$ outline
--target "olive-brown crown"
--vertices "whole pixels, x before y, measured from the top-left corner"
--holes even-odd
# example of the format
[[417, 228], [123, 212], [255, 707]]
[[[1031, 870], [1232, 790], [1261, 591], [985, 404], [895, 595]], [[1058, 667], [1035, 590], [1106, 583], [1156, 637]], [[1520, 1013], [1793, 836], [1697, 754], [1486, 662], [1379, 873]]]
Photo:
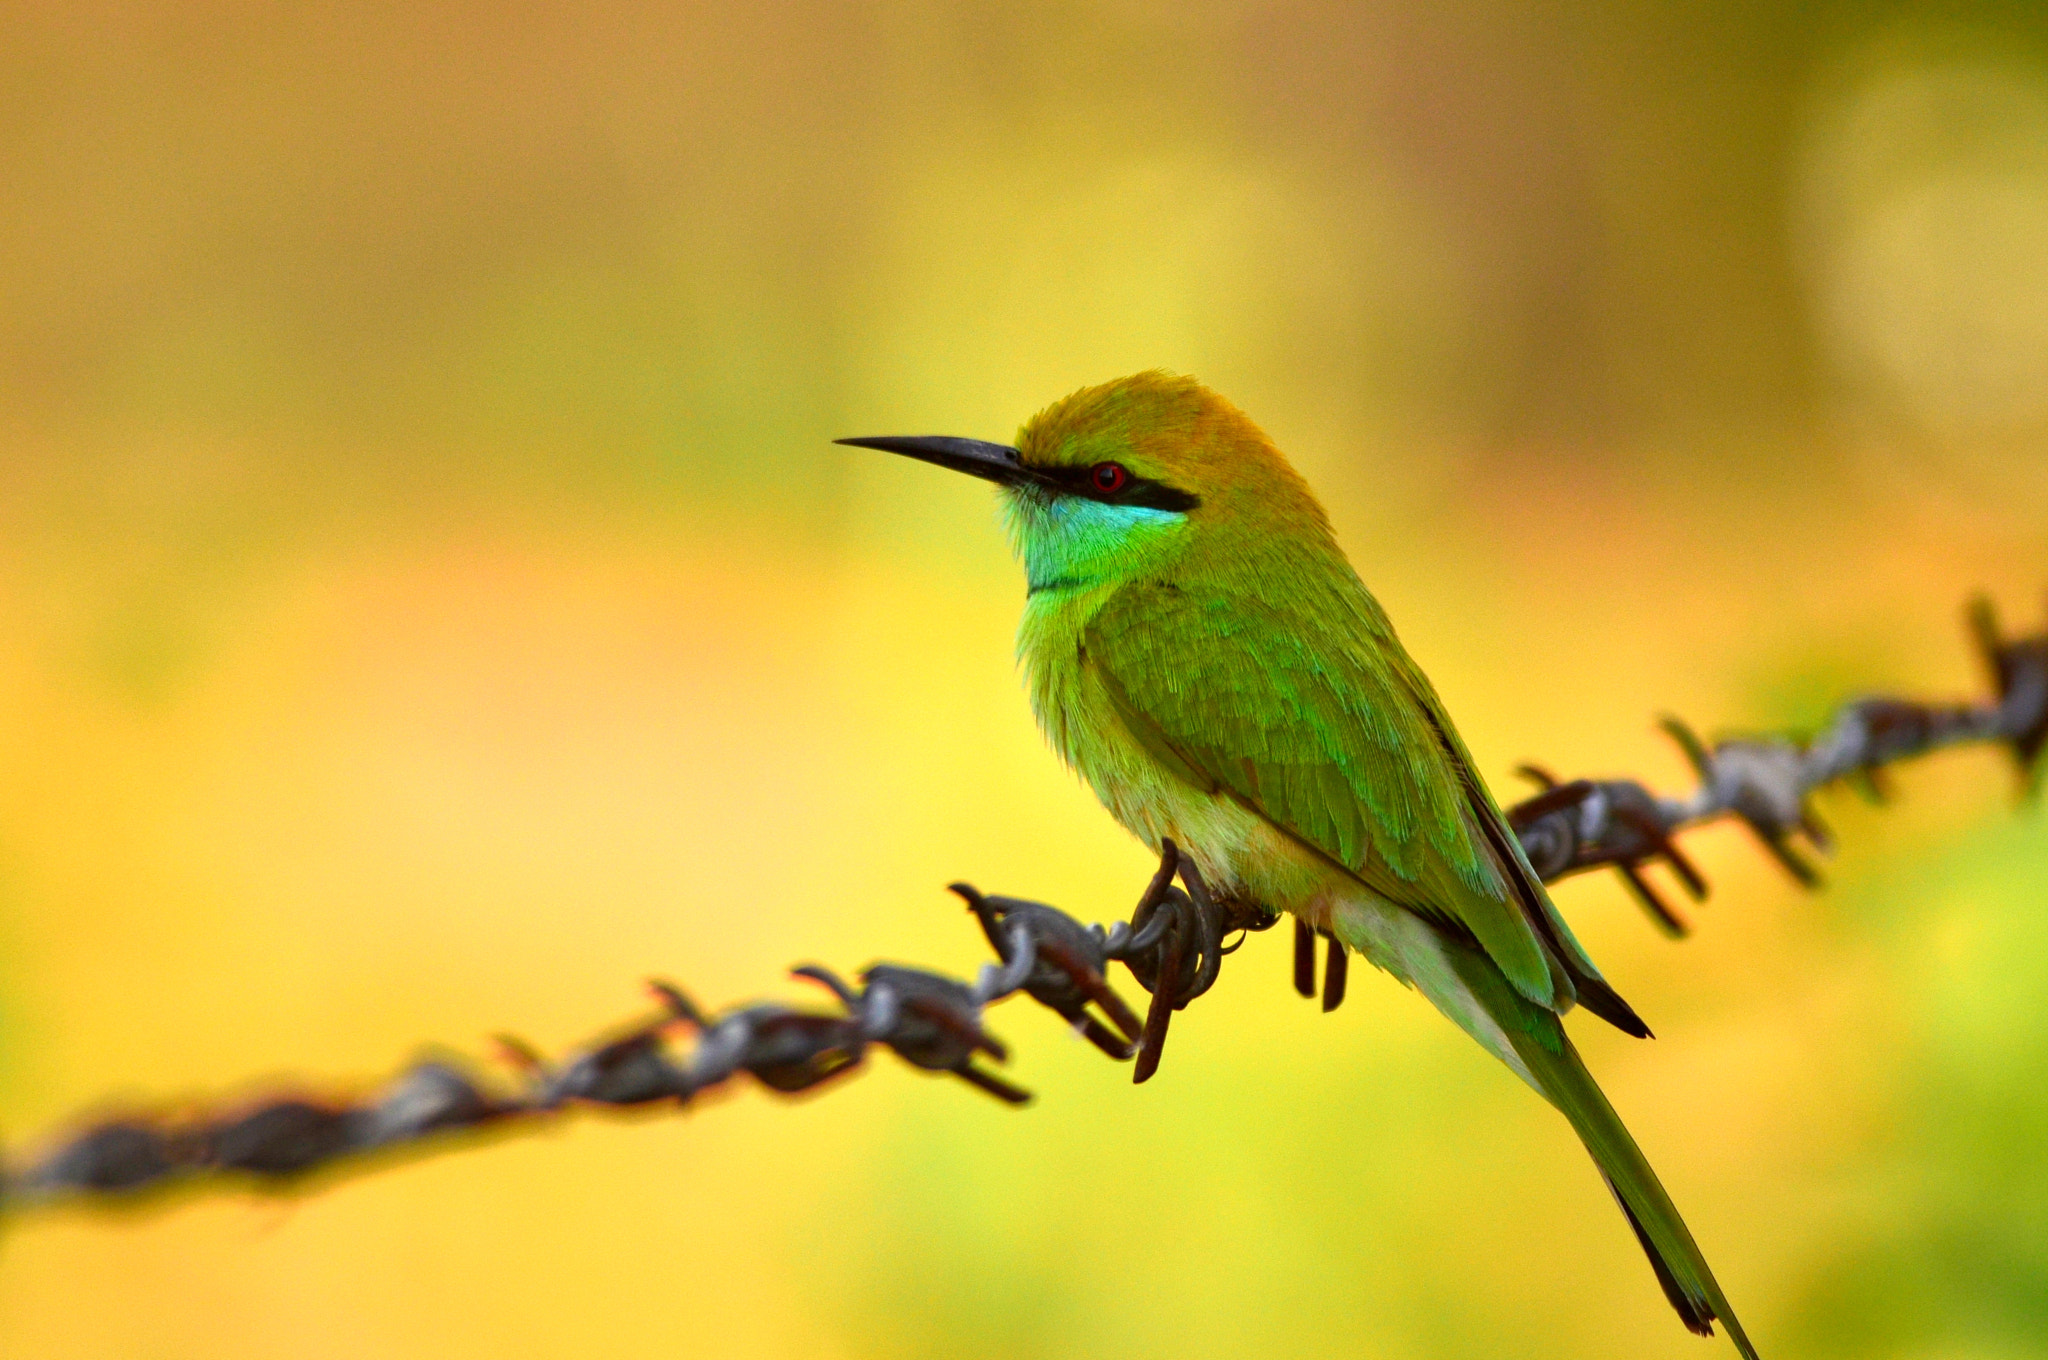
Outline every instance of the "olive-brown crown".
[[1328, 532], [1327, 518], [1305, 483], [1270, 440], [1241, 410], [1191, 377], [1151, 370], [1076, 391], [1033, 416], [1020, 430], [1017, 443], [1023, 463], [1036, 467], [1070, 467], [1119, 462], [1133, 475], [1189, 492], [1201, 501], [1193, 516], [1210, 524], [1249, 523]]

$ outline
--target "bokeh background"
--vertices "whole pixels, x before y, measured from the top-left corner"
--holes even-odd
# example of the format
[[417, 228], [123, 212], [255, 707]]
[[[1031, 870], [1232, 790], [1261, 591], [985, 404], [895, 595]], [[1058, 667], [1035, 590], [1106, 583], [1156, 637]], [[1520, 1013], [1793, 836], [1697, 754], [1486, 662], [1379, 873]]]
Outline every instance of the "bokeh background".
[[[1979, 587], [2032, 624], [2048, 577], [2048, 20], [2024, 4], [1075, 3], [281, 7], [87, 3], [0, 9], [0, 1118], [16, 1148], [107, 1102], [228, 1096], [290, 1074], [370, 1081], [434, 1039], [474, 1050], [503, 1028], [555, 1050], [634, 1010], [643, 975], [674, 975], [712, 1005], [777, 993], [787, 964], [901, 958], [969, 970], [982, 956], [948, 879], [1121, 916], [1149, 863], [1039, 745], [1010, 658], [1021, 589], [983, 486], [826, 441], [842, 434], [936, 431], [995, 438], [1073, 387], [1155, 365], [1200, 375], [1251, 411], [1299, 461], [1504, 796], [1516, 761], [1684, 784], [1650, 719], [1669, 709], [1708, 729], [1811, 725], [1854, 692], [1978, 693], [1957, 613]], [[1330, 1018], [1290, 994], [1284, 931], [1249, 943], [1142, 1090], [1030, 1008], [993, 1015], [1038, 1103], [1023, 1114], [892, 1064], [806, 1103], [746, 1092], [675, 1119], [596, 1122], [399, 1166], [298, 1198], [225, 1195], [135, 1214], [57, 1213], [0, 1232], [0, 1347], [9, 1357], [1196, 1357], [1709, 1356], [1670, 1316], [1622, 1221], [1562, 1123], [1410, 993], [1368, 975]], [[2048, 1350], [2048, 849], [1998, 753], [1972, 750], [1906, 770], [1892, 809], [1826, 800], [1844, 845], [1822, 895], [1800, 895], [1730, 828], [1690, 838], [1717, 889], [1689, 943], [1660, 939], [1612, 881], [1574, 881], [1560, 900], [1600, 961], [1663, 1037], [1642, 1045], [1575, 1027], [1770, 1357], [2019, 1357]]]

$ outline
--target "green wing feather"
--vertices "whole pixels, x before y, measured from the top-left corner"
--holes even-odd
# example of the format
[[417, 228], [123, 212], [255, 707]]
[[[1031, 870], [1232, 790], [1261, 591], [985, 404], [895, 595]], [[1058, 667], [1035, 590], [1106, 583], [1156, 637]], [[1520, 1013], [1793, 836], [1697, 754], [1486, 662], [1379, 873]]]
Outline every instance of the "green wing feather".
[[1386, 898], [1475, 939], [1520, 993], [1545, 1006], [1568, 1006], [1575, 992], [1597, 1013], [1632, 1032], [1647, 1033], [1632, 1011], [1607, 987], [1557, 914], [1471, 764], [1436, 696], [1369, 595], [1350, 578], [1356, 592], [1305, 598], [1285, 590], [1193, 594], [1163, 583], [1127, 585], [1102, 607], [1083, 634], [1083, 649], [1127, 725], [1168, 767], [1190, 770], [1205, 787], [1225, 791]]
[[1475, 937], [1520, 992], [1546, 1005], [1554, 1000], [1554, 984], [1542, 943], [1469, 821], [1465, 776], [1399, 672], [1398, 642], [1372, 636], [1357, 613], [1293, 609], [1253, 595], [1191, 595], [1165, 585], [1134, 585], [1121, 590], [1096, 614], [1082, 644], [1134, 735], [1202, 775], [1390, 900]]

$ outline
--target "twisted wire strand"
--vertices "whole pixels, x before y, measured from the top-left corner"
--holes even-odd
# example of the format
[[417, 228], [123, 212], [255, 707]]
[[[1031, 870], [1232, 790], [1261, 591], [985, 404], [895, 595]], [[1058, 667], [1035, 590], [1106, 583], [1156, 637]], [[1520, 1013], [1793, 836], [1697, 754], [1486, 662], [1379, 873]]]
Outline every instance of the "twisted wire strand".
[[[952, 1075], [1011, 1105], [1032, 1098], [986, 1065], [1007, 1061], [1007, 1048], [983, 1025], [987, 1007], [1020, 993], [1051, 1009], [1114, 1061], [1134, 1060], [1138, 1082], [1156, 1071], [1171, 1016], [1213, 986], [1231, 935], [1276, 923], [1263, 907], [1215, 895], [1170, 841], [1129, 922], [1089, 926], [1055, 907], [955, 885], [998, 956], [971, 982], [903, 964], [874, 964], [851, 983], [818, 964], [791, 970], [832, 998], [830, 1009], [760, 1001], [708, 1015], [673, 984], [650, 982], [657, 1009], [552, 1063], [517, 1039], [500, 1038], [497, 1065], [446, 1053], [422, 1057], [381, 1087], [351, 1096], [305, 1089], [210, 1108], [136, 1111], [99, 1118], [5, 1169], [0, 1208], [135, 1199], [179, 1187], [300, 1185], [316, 1173], [375, 1167], [379, 1154], [460, 1145], [459, 1134], [535, 1127], [573, 1111], [683, 1106], [744, 1076], [780, 1094], [815, 1090], [860, 1072], [876, 1046], [925, 1071]], [[1828, 853], [1833, 838], [1811, 808], [1815, 791], [1844, 780], [1882, 801], [1888, 766], [1953, 745], [1996, 742], [2012, 750], [2025, 792], [2035, 789], [2048, 736], [2048, 632], [2004, 639], [1987, 600], [1977, 600], [1968, 618], [1995, 695], [1979, 702], [1942, 704], [1873, 696], [1849, 702], [1811, 739], [1755, 734], [1706, 743], [1674, 717], [1662, 723], [1693, 765], [1699, 784], [1688, 796], [1660, 796], [1632, 779], [1561, 780], [1535, 767], [1523, 768], [1544, 790], [1506, 811], [1530, 864], [1546, 882], [1604, 867], [1616, 869], [1667, 933], [1683, 935], [1687, 923], [1642, 876], [1647, 865], [1663, 861], [1697, 901], [1707, 886], [1673, 839], [1681, 830], [1733, 816], [1803, 885], [1820, 882], [1807, 853]], [[1152, 998], [1142, 1021], [1109, 984], [1109, 965], [1120, 962]], [[1296, 931], [1296, 988], [1313, 997], [1315, 932]], [[1343, 998], [1343, 953], [1333, 942], [1324, 979], [1325, 1010]]]
[[1696, 902], [1706, 897], [1706, 883], [1673, 840], [1683, 830], [1730, 816], [1743, 822], [1772, 857], [1802, 886], [1818, 887], [1822, 879], [1805, 851], [1830, 854], [1834, 837], [1812, 807], [1812, 794], [1831, 783], [1848, 782], [1877, 803], [1888, 798], [1887, 766], [1966, 742], [2004, 744], [2013, 752], [2025, 793], [2037, 788], [2042, 748], [2048, 740], [2048, 632], [2004, 639], [1989, 601], [1979, 597], [1968, 609], [1968, 623], [1995, 694], [1979, 702], [1945, 704], [1872, 696], [1845, 703], [1818, 734], [1804, 741], [1781, 735], [1736, 736], [1708, 745], [1678, 718], [1666, 716], [1659, 725], [1681, 747], [1699, 782], [1689, 796], [1660, 796], [1629, 778], [1561, 782], [1540, 767], [1521, 767], [1544, 791], [1507, 811], [1532, 866], [1546, 882], [1605, 866], [1617, 869], [1659, 926], [1678, 937], [1690, 927], [1641, 874], [1647, 864], [1664, 861]]

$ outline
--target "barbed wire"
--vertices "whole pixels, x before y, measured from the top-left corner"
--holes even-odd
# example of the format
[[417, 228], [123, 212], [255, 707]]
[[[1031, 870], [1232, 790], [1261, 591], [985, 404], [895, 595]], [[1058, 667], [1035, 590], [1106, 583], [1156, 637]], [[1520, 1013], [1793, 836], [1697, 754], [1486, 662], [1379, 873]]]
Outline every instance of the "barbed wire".
[[2038, 784], [2041, 751], [2048, 742], [2048, 632], [2011, 639], [2003, 638], [1990, 600], [1980, 597], [1970, 604], [1966, 617], [1995, 697], [1972, 704], [1938, 704], [1872, 696], [1843, 704], [1829, 724], [1810, 740], [1774, 734], [1732, 737], [1708, 746], [1681, 720], [1667, 716], [1659, 724], [1679, 745], [1698, 777], [1698, 788], [1688, 797], [1659, 797], [1634, 780], [1559, 780], [1538, 766], [1520, 767], [1544, 791], [1507, 811], [1534, 869], [1547, 881], [1602, 867], [1615, 867], [1658, 925], [1676, 937], [1687, 933], [1687, 922], [1653, 890], [1641, 871], [1651, 862], [1664, 861], [1696, 902], [1706, 896], [1705, 882], [1672, 840], [1680, 830], [1732, 815], [1744, 823], [1771, 856], [1803, 887], [1818, 887], [1821, 875], [1795, 844], [1795, 837], [1823, 856], [1832, 850], [1833, 836], [1812, 808], [1813, 792], [1842, 780], [1880, 804], [1890, 796], [1885, 767], [1942, 748], [1972, 742], [2005, 743], [2015, 756], [2023, 792], [2032, 793]]
[[[1058, 1014], [1113, 1061], [1133, 1061], [1137, 1083], [1156, 1073], [1172, 1015], [1214, 987], [1225, 955], [1278, 919], [1262, 907], [1214, 893], [1170, 840], [1129, 921], [1090, 926], [1053, 906], [954, 885], [997, 955], [971, 982], [903, 964], [873, 964], [853, 983], [815, 963], [791, 971], [830, 994], [831, 1009], [759, 1001], [709, 1016], [673, 984], [651, 982], [657, 1010], [552, 1064], [518, 1039], [499, 1038], [499, 1066], [444, 1053], [418, 1060], [382, 1088], [353, 1096], [298, 1090], [206, 1109], [140, 1110], [99, 1118], [3, 1175], [0, 1207], [15, 1209], [68, 1201], [130, 1201], [176, 1187], [301, 1185], [316, 1172], [372, 1166], [376, 1154], [451, 1144], [461, 1131], [512, 1130], [581, 1109], [680, 1108], [744, 1075], [777, 1093], [810, 1092], [858, 1073], [877, 1046], [926, 1071], [952, 1075], [1010, 1105], [1032, 1097], [988, 1068], [1008, 1052], [983, 1024], [987, 1007], [1021, 993]], [[1522, 769], [1544, 789], [1506, 812], [1532, 866], [1546, 882], [1608, 866], [1619, 872], [1656, 922], [1675, 937], [1688, 926], [1651, 886], [1643, 871], [1661, 860], [1696, 901], [1707, 885], [1673, 840], [1681, 830], [1735, 816], [1801, 885], [1816, 887], [1820, 877], [1794, 839], [1825, 855], [1834, 842], [1810, 804], [1820, 787], [1847, 781], [1882, 802], [1887, 766], [1952, 745], [1999, 742], [2014, 752], [2023, 792], [2035, 789], [2048, 736], [2048, 632], [2003, 639], [1988, 600], [1976, 600], [1967, 615], [1995, 695], [1977, 703], [1939, 704], [1872, 696], [1845, 704], [1816, 736], [1738, 735], [1708, 745], [1674, 717], [1661, 723], [1692, 763], [1699, 785], [1689, 796], [1663, 797], [1630, 779], [1561, 781], [1532, 765]], [[1297, 923], [1293, 964], [1296, 990], [1316, 997], [1316, 933]], [[1347, 955], [1331, 941], [1320, 986], [1325, 1011], [1345, 995]], [[1110, 985], [1109, 966], [1120, 963], [1152, 998], [1142, 1020]]]

